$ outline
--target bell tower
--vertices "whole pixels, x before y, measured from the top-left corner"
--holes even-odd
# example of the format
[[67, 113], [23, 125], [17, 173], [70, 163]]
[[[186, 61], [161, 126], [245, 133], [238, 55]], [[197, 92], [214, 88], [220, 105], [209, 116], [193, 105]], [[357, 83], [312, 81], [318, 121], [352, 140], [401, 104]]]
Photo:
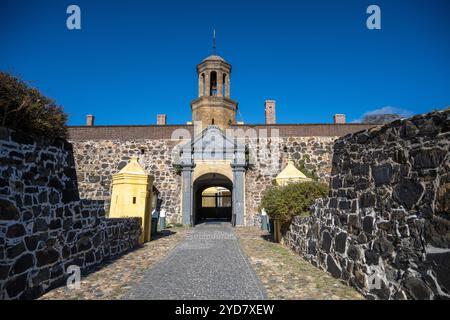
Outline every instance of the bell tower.
[[198, 83], [198, 97], [191, 102], [192, 117], [192, 121], [201, 121], [203, 129], [210, 125], [217, 125], [222, 129], [226, 129], [232, 124], [236, 124], [236, 112], [238, 107], [238, 103], [230, 98], [230, 85], [231, 65], [221, 57], [215, 54], [215, 36], [214, 39], [213, 54], [206, 58], [201, 63], [197, 65]]

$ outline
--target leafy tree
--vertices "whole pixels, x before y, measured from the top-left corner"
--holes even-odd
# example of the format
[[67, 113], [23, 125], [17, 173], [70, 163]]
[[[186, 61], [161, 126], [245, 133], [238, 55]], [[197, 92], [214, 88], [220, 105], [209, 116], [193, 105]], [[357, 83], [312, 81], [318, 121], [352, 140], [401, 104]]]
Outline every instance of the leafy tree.
[[327, 196], [328, 192], [328, 185], [314, 181], [310, 182], [294, 183], [283, 186], [274, 186], [268, 189], [264, 194], [261, 202], [260, 209], [264, 208], [272, 219], [279, 219], [283, 223], [289, 223], [293, 217], [299, 215], [309, 215], [309, 210], [315, 199]]
[[55, 105], [54, 101], [44, 96], [36, 88], [31, 88], [22, 81], [4, 72], [0, 72], [0, 126], [6, 127], [27, 133], [50, 138], [67, 138], [67, 127], [66, 129], [67, 116], [64, 112], [61, 107]]

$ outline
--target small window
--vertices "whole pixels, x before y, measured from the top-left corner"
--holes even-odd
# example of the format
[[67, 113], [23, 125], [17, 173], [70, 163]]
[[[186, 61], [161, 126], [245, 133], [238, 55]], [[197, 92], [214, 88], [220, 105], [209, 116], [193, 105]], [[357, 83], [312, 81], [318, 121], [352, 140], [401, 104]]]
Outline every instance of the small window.
[[213, 122], [215, 122], [213, 117], [212, 120], [212, 125], [216, 124]]
[[217, 94], [217, 75], [216, 71], [212, 71], [210, 75], [210, 96], [216, 96]]
[[133, 197], [133, 204], [136, 204], [136, 197]]

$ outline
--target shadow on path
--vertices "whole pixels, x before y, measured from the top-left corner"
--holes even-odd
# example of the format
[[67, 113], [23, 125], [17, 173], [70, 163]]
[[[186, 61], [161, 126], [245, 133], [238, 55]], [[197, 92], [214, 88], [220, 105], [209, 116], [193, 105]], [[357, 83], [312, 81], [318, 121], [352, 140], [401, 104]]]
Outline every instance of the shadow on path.
[[247, 299], [265, 299], [266, 295], [258, 279], [241, 248], [233, 228], [230, 223], [213, 221], [209, 221], [198, 225], [192, 231], [168, 256], [146, 272], [141, 282], [136, 285], [125, 298], [132, 299], [178, 299], [182, 300], [193, 299], [216, 299], [220, 300]]

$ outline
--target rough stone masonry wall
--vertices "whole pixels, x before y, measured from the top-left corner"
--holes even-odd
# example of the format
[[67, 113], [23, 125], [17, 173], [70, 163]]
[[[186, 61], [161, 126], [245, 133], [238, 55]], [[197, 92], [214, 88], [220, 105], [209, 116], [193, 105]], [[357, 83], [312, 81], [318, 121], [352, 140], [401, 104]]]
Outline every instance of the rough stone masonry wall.
[[[246, 183], [245, 187], [246, 199], [246, 225], [260, 225], [260, 221], [261, 217], [259, 207], [260, 203], [265, 191], [272, 186], [276, 177], [286, 166], [289, 156], [297, 167], [301, 167], [301, 163], [303, 163], [304, 168], [315, 175], [321, 182], [328, 183], [330, 179], [333, 149], [334, 141], [339, 137], [282, 137], [277, 145], [274, 145], [274, 139], [260, 139], [257, 141], [248, 141], [250, 151], [253, 164], [250, 167], [246, 172]], [[272, 164], [276, 164], [275, 168], [272, 168]], [[273, 148], [277, 148], [275, 153]]]
[[[161, 208], [166, 210], [167, 220], [172, 223], [181, 223], [181, 177], [175, 171], [173, 167], [172, 151], [179, 142], [166, 139], [146, 139], [140, 140], [133, 139], [129, 140], [87, 140], [73, 141], [74, 153], [76, 162], [78, 182], [81, 196], [86, 198], [105, 201], [105, 209], [108, 213], [111, 194], [112, 175], [118, 172], [128, 161], [133, 156], [137, 156], [146, 171], [155, 176], [154, 184], [163, 202]], [[328, 182], [331, 170], [332, 144], [337, 137], [283, 137], [277, 146], [279, 158], [275, 158], [268, 139], [260, 139], [258, 143], [249, 141], [249, 150], [256, 150], [254, 165], [246, 173], [246, 225], [259, 225], [260, 215], [258, 208], [264, 190], [271, 185], [273, 181], [287, 163], [288, 155], [297, 163], [304, 161], [306, 169], [314, 171], [322, 181]], [[277, 164], [275, 171], [270, 169], [271, 162], [276, 160]]]
[[[172, 125], [156, 126], [87, 126], [69, 127], [70, 140], [74, 146], [74, 151], [78, 176], [80, 195], [87, 198], [105, 201], [105, 210], [109, 211], [112, 175], [120, 170], [125, 163], [133, 156], [137, 156], [147, 172], [155, 176], [155, 186], [160, 193], [160, 197], [163, 201], [161, 206], [166, 212], [168, 221], [172, 223], [181, 223], [181, 177], [173, 169], [171, 156], [170, 152], [179, 141], [173, 141], [172, 136], [176, 131], [184, 132], [182, 136], [192, 136], [195, 130], [193, 125]], [[332, 146], [335, 139], [348, 133], [365, 129], [374, 125], [356, 124], [301, 124], [299, 125], [232, 125], [231, 129], [238, 130], [244, 132], [253, 131], [258, 134], [262, 131], [271, 136], [272, 130], [276, 130], [281, 140], [279, 147], [281, 158], [276, 158], [280, 163], [275, 170], [267, 171], [268, 166], [272, 160], [271, 139], [260, 137], [260, 143], [253, 141], [248, 142], [250, 151], [263, 149], [254, 166], [246, 171], [246, 225], [260, 224], [260, 216], [258, 208], [264, 190], [271, 185], [274, 178], [283, 169], [287, 162], [288, 154], [292, 156], [297, 164], [304, 160], [307, 170], [315, 170], [321, 181], [327, 182], [331, 171], [331, 164]]]
[[[112, 179], [112, 175], [118, 172], [133, 156], [137, 156], [144, 169], [155, 177], [154, 184], [162, 201], [162, 209], [165, 209], [167, 220], [172, 223], [181, 223], [181, 177], [176, 172], [173, 167], [172, 151], [179, 142], [168, 139], [131, 139], [129, 140], [83, 140], [73, 141], [80, 195], [86, 198], [105, 201], [105, 210], [108, 212], [110, 203]], [[246, 173], [246, 225], [258, 225], [260, 221], [260, 214], [258, 207], [264, 191], [272, 185], [274, 179], [287, 164], [289, 154], [297, 165], [303, 160], [306, 169], [316, 173], [320, 180], [328, 183], [331, 170], [332, 145], [337, 137], [282, 137], [277, 147], [278, 153], [273, 153], [268, 139], [260, 139], [257, 144], [256, 141], [248, 141], [250, 150], [257, 152], [253, 155], [254, 164]], [[276, 169], [272, 170], [270, 165], [274, 160], [277, 164]]]
[[78, 265], [82, 270], [124, 252], [137, 245], [140, 233], [140, 220], [136, 218], [124, 219], [106, 219], [101, 202], [79, 198], [74, 162], [71, 145], [64, 140], [48, 141], [34, 138], [0, 127], [0, 299], [26, 299], [36, 297], [53, 287], [63, 284], [69, 265]]
[[312, 263], [355, 287], [369, 298], [390, 299], [450, 299], [450, 109], [394, 122], [384, 126], [349, 135], [337, 140], [334, 146], [334, 150], [330, 197], [318, 200], [311, 208], [311, 217], [304, 218], [296, 217], [284, 237], [284, 242]]
[[181, 223], [181, 178], [174, 169], [171, 152], [178, 143], [169, 139], [143, 140], [132, 140], [123, 141], [119, 140], [90, 140], [72, 141], [74, 150], [80, 195], [85, 198], [105, 201], [105, 211], [109, 213], [110, 201], [112, 189], [112, 175], [118, 172], [127, 164], [131, 157], [138, 157], [140, 163], [146, 171], [154, 176], [154, 186], [157, 190], [162, 201], [161, 208], [166, 211], [167, 220], [172, 223]]

